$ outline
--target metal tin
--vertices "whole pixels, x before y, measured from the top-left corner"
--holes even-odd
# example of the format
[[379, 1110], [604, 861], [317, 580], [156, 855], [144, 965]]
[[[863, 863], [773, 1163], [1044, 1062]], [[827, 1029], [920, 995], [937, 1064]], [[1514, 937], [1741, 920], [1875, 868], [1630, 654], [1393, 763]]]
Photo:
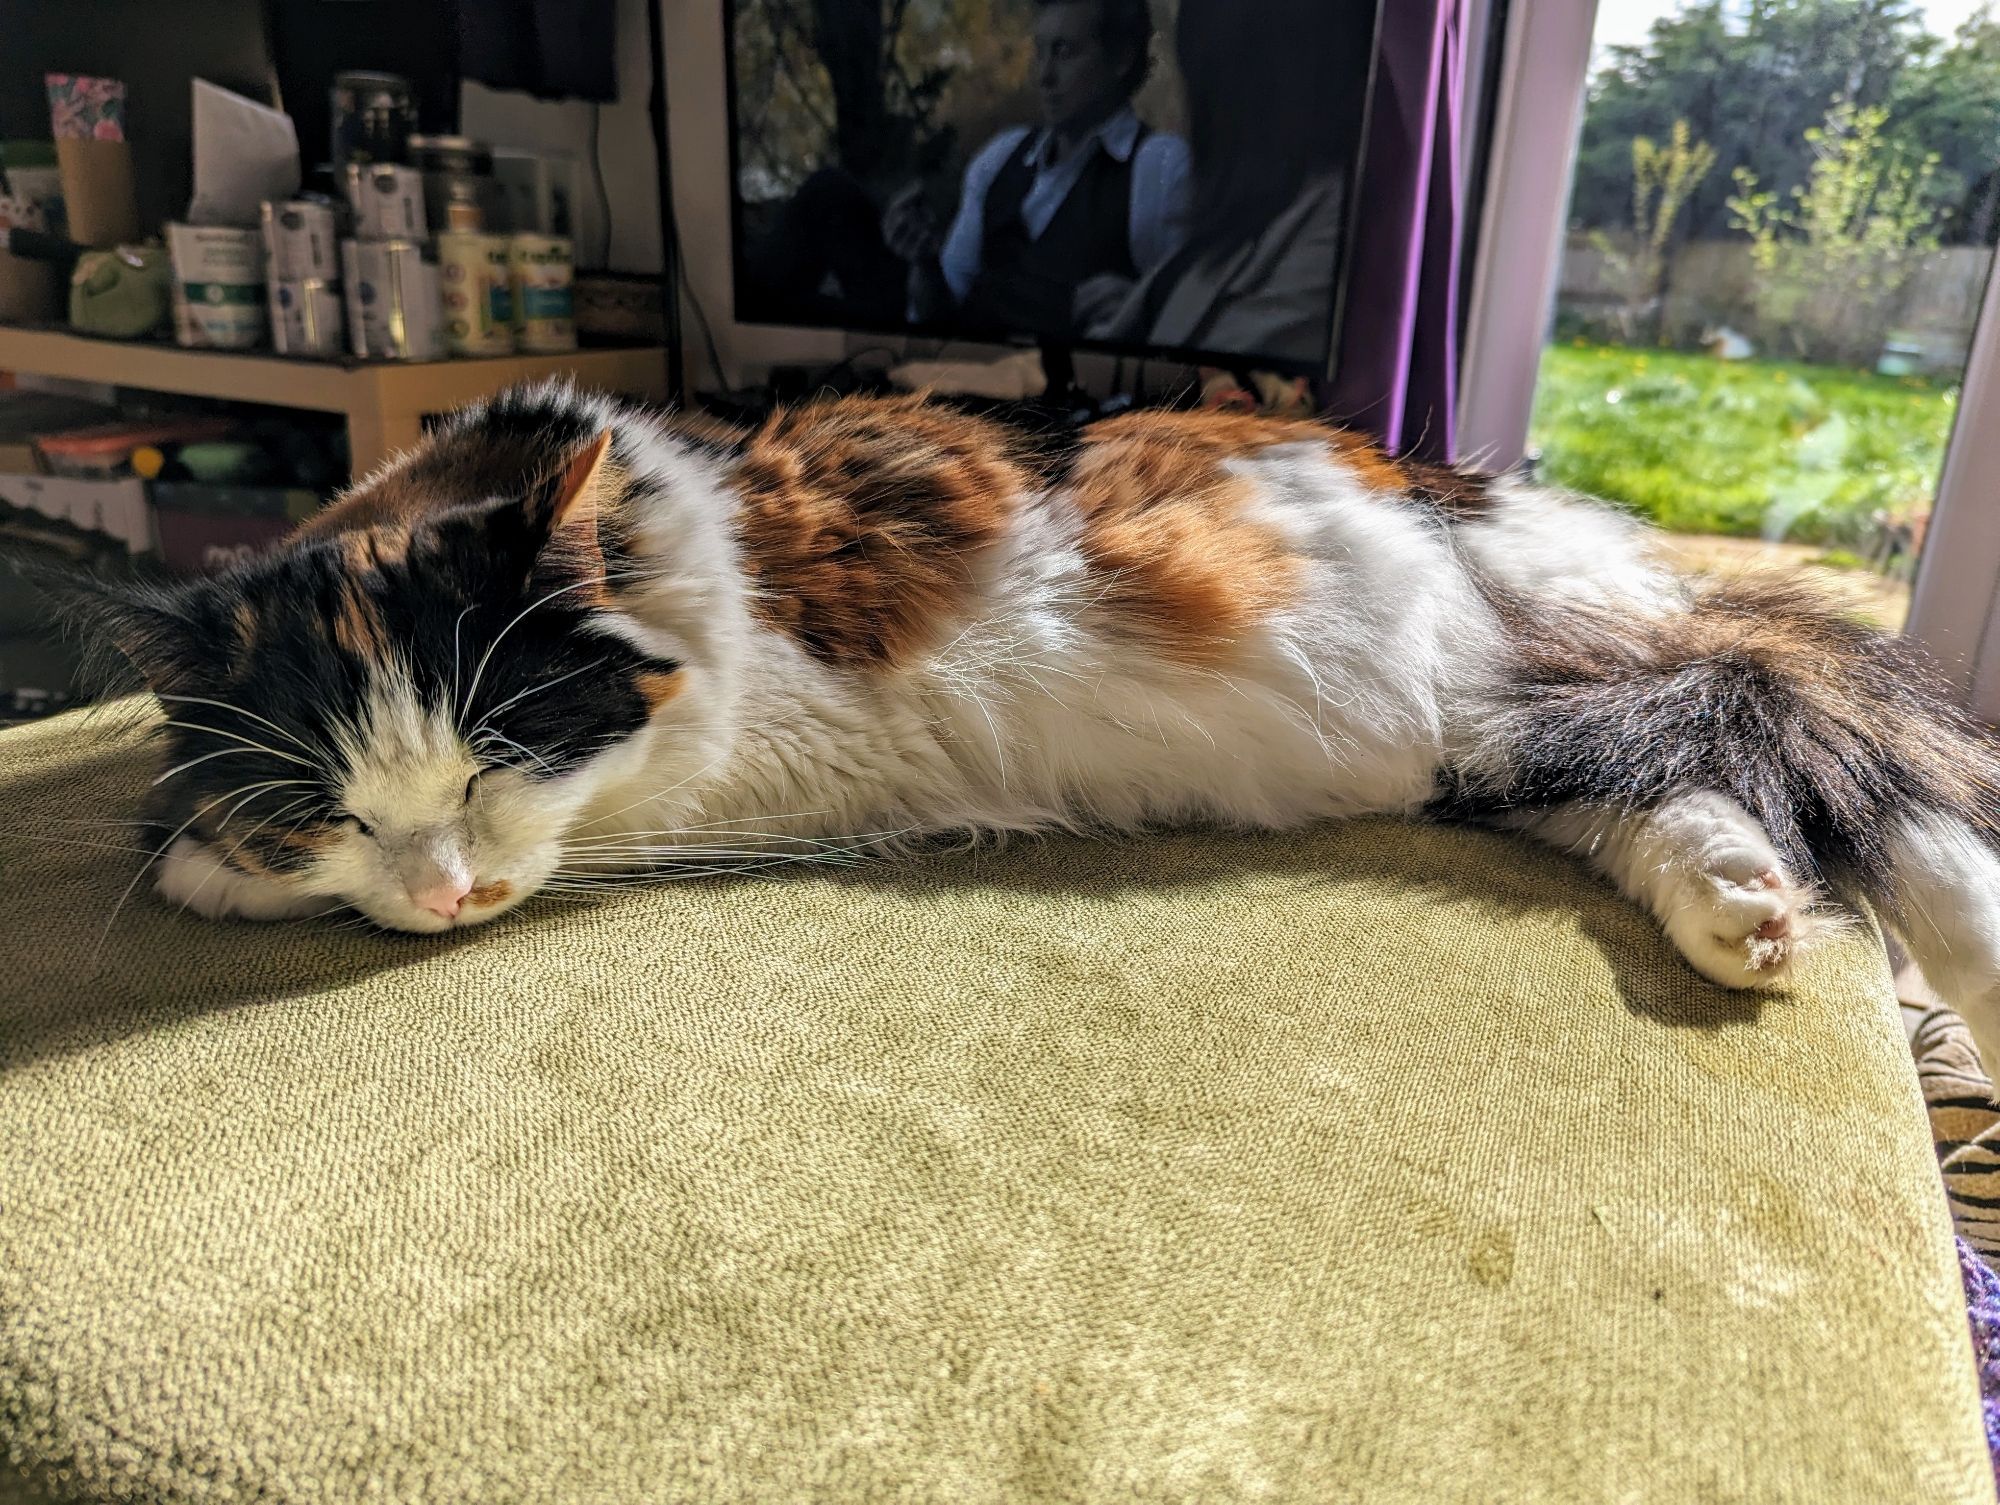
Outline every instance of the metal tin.
[[316, 200], [298, 199], [281, 202], [265, 201], [260, 208], [260, 229], [267, 256], [267, 271], [270, 281], [336, 281], [339, 275], [337, 223], [332, 205]]
[[165, 230], [173, 271], [172, 307], [177, 343], [190, 348], [246, 349], [262, 344], [267, 330], [264, 259], [260, 237], [256, 231], [226, 227], [169, 224]]
[[437, 242], [446, 343], [453, 354], [476, 356], [511, 354], [515, 348], [509, 236], [461, 232], [441, 235]]
[[509, 237], [509, 261], [513, 287], [514, 315], [518, 349], [531, 353], [563, 353], [577, 349], [574, 315], [574, 246], [567, 237], [522, 233]]
[[289, 356], [325, 359], [339, 358], [344, 348], [344, 315], [340, 289], [337, 283], [323, 280], [275, 280], [270, 284], [269, 303], [273, 347], [278, 353]]
[[342, 245], [350, 349], [359, 358], [422, 361], [441, 359], [444, 354], [438, 268], [423, 259], [421, 246], [408, 240], [374, 241], [348, 239]]
[[347, 70], [336, 75], [330, 93], [332, 130], [332, 160], [338, 168], [351, 163], [400, 163], [409, 161], [409, 142], [418, 120], [410, 81], [393, 74]]
[[354, 231], [357, 238], [365, 240], [423, 240], [428, 234], [422, 174], [409, 166], [350, 164], [342, 170], [343, 187], [355, 217]]

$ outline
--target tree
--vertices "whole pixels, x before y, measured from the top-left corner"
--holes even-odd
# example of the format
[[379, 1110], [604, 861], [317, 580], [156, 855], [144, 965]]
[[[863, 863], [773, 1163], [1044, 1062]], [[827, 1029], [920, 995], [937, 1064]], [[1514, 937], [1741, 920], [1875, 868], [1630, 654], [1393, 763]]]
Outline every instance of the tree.
[[1849, 364], [1871, 361], [1891, 310], [1924, 255], [1937, 248], [1937, 213], [1931, 191], [1936, 158], [1915, 156], [1885, 138], [1888, 110], [1842, 102], [1828, 110], [1823, 124], [1804, 133], [1811, 160], [1806, 182], [1783, 196], [1761, 187], [1754, 172], [1739, 166], [1734, 175], [1739, 191], [1727, 201], [1736, 226], [1749, 236], [1760, 276], [1753, 295], [1764, 342], [1788, 341], [1803, 358]]
[[1946, 209], [1941, 232], [1948, 243], [1990, 244], [2000, 238], [2000, 130], [2000, 24], [1987, 7], [1968, 18], [1948, 45], [1922, 64], [1904, 71], [1891, 103], [1894, 128], [1907, 147], [1935, 154], [1939, 159], [1937, 189]]
[[[1910, 0], [1698, 0], [1655, 24], [1644, 46], [1614, 48], [1594, 81], [1579, 154], [1572, 215], [1581, 225], [1608, 228], [1624, 223], [1631, 184], [1630, 142], [1638, 136], [1659, 139], [1684, 118], [1695, 138], [1712, 144], [1723, 166], [1752, 170], [1760, 182], [1782, 193], [1805, 180], [1811, 163], [1803, 138], [1837, 98], [1865, 107], [1888, 102], [1906, 71], [1929, 60], [1936, 42], [1925, 35]], [[1690, 196], [1680, 233], [1693, 239], [1723, 235], [1731, 228], [1726, 177], [1705, 182]]]
[[1628, 249], [1600, 231], [1592, 239], [1605, 259], [1625, 302], [1622, 318], [1624, 339], [1632, 341], [1641, 322], [1651, 322], [1653, 339], [1658, 342], [1667, 262], [1665, 253], [1675, 224], [1688, 200], [1714, 167], [1717, 153], [1707, 143], [1694, 140], [1686, 119], [1675, 120], [1667, 145], [1662, 147], [1649, 137], [1635, 137], [1632, 143], [1632, 232]]

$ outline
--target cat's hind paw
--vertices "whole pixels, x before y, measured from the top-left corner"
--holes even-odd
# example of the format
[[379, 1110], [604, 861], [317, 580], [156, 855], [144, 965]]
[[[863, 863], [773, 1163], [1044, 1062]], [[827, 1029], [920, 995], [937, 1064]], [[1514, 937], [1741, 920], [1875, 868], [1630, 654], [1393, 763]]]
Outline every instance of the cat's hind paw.
[[1705, 977], [1725, 987], [1741, 989], [1771, 986], [1781, 981], [1800, 950], [1824, 928], [1825, 920], [1815, 911], [1814, 895], [1790, 878], [1771, 853], [1748, 850], [1711, 855], [1687, 874], [1681, 901], [1667, 921], [1667, 932], [1688, 962]]

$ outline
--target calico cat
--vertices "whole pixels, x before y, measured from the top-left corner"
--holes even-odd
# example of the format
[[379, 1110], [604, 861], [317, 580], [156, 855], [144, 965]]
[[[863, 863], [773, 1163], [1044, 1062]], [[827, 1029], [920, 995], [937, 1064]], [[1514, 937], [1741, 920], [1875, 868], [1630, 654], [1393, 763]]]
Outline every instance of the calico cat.
[[430, 933], [493, 919], [541, 890], [713, 856], [757, 862], [806, 853], [887, 849], [946, 834], [1128, 830], [1182, 821], [1271, 830], [1366, 813], [1475, 819], [1519, 829], [1582, 856], [1653, 914], [1694, 969], [1729, 988], [1766, 986], [1830, 919], [1829, 896], [1864, 899], [1885, 915], [2000, 1064], [2000, 758], [1988, 736], [1948, 703], [1913, 645], [1852, 623], [1795, 583], [1693, 584], [1652, 561], [1643, 529], [1612, 511], [1520, 484], [1387, 457], [1356, 436], [1317, 423], [1163, 411], [1111, 419], [1054, 446], [922, 400], [835, 400], [779, 414], [753, 434], [701, 434], [562, 386], [543, 385], [463, 412], [303, 526], [281, 551], [217, 578], [138, 593], [92, 590], [83, 609], [143, 672], [166, 713], [157, 889], [202, 915], [267, 920], [350, 906], [384, 927]]

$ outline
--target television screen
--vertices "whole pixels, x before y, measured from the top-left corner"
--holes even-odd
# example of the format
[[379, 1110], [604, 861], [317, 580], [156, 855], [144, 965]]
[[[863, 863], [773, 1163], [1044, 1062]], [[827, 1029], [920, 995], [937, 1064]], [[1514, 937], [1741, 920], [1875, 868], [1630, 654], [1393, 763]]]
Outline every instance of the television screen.
[[754, 322], [1102, 347], [1320, 372], [1328, 367], [1346, 264], [1376, 25], [1376, 0], [724, 0], [729, 23], [737, 318]]

